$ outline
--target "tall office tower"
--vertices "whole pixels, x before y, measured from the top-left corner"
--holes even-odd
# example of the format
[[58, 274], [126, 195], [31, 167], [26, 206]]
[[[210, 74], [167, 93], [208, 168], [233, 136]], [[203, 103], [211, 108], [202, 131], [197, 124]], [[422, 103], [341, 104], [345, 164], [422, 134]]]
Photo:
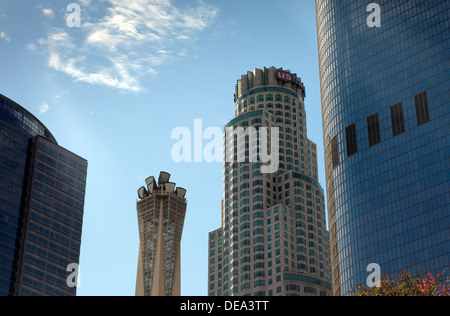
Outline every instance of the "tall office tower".
[[67, 282], [71, 273], [67, 271], [68, 266], [79, 262], [87, 168], [87, 161], [59, 146], [53, 136], [43, 124], [21, 106], [0, 94], [0, 296], [26, 296], [31, 295], [54, 296], [76, 296], [76, 287], [70, 287], [75, 278]]
[[181, 240], [187, 204], [185, 197], [187, 191], [181, 187], [175, 188], [176, 184], [169, 182], [170, 174], [161, 172], [157, 183], [153, 177], [146, 179], [146, 187], [141, 187], [138, 191], [139, 199], [137, 203], [137, 207], [140, 241], [140, 245], [136, 287], [136, 296], [181, 296]]
[[[224, 166], [224, 198], [222, 204], [222, 228], [209, 233], [209, 269], [208, 292], [210, 296], [246, 296], [331, 295], [331, 267], [329, 251], [329, 234], [326, 228], [324, 193], [318, 178], [316, 145], [307, 138], [305, 103], [305, 89], [300, 78], [290, 72], [273, 67], [254, 70], [244, 75], [237, 82], [235, 98], [235, 118], [226, 125], [225, 150], [227, 156]], [[261, 158], [270, 153], [271, 161]], [[273, 130], [278, 131], [278, 137], [274, 137]], [[265, 170], [270, 164], [273, 170]]]
[[445, 0], [415, 1], [407, 0], [390, 1], [334, 0], [316, 0], [318, 40], [321, 82], [323, 123], [327, 179], [327, 197], [330, 225], [334, 293], [344, 295], [359, 285], [366, 285], [366, 280], [374, 270], [367, 272], [368, 264], [378, 264], [382, 274], [406, 270], [416, 274], [430, 272], [435, 274], [450, 266], [450, 198], [449, 179], [450, 173], [449, 36], [448, 14], [450, 3]]

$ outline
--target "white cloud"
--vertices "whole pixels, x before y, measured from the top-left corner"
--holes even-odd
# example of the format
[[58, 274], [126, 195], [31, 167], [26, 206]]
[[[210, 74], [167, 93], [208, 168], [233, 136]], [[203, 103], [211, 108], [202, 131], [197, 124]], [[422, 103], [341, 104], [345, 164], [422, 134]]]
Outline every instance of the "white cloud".
[[9, 36], [4, 32], [0, 32], [0, 39], [2, 39], [6, 41], [6, 42], [10, 42], [11, 40]]
[[92, 0], [78, 0], [78, 1], [82, 6], [86, 6], [90, 5], [91, 1]]
[[59, 99], [63, 97], [63, 96], [71, 93], [73, 91], [69, 89], [67, 89], [55, 95], [55, 99]]
[[33, 51], [35, 51], [33, 52], [37, 51], [37, 48], [35, 44], [32, 43], [28, 43], [30, 44], [26, 44], [28, 45], [26, 46], [28, 50]]
[[[158, 67], [177, 58], [188, 56], [190, 45], [194, 44], [196, 36], [213, 22], [217, 15], [217, 9], [201, 2], [195, 7], [191, 7], [182, 10], [173, 5], [170, 0], [108, 0], [101, 3], [108, 3], [107, 14], [99, 19], [89, 15], [88, 7], [82, 13], [83, 24], [77, 31], [77, 36], [81, 33], [81, 37], [73, 38], [67, 33], [67, 29], [53, 29], [46, 38], [39, 40], [39, 44], [46, 47], [49, 56], [48, 65], [52, 68], [68, 75], [77, 81], [93, 84], [97, 84], [129, 91], [138, 91], [142, 90], [141, 80], [145, 75], [157, 73]], [[92, 8], [94, 2], [83, 0], [81, 5], [88, 5], [92, 12], [99, 12], [98, 8]]]
[[41, 115], [45, 113], [50, 109], [49, 105], [45, 102], [39, 107], [39, 111]]
[[46, 8], [42, 9], [42, 12], [45, 16], [52, 17], [54, 16], [54, 13], [52, 9], [47, 9], [49, 8], [45, 9]]

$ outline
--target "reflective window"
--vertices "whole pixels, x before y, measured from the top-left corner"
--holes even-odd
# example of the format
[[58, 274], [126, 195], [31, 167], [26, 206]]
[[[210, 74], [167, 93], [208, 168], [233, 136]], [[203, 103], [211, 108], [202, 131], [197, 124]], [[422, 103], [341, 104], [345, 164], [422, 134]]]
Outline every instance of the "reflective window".
[[416, 109], [417, 123], [418, 125], [422, 125], [430, 121], [430, 119], [428, 105], [427, 95], [426, 91], [422, 92], [422, 93], [415, 95], [415, 105]]
[[369, 142], [369, 146], [373, 146], [377, 144], [381, 141], [380, 130], [379, 124], [378, 113], [374, 113], [376, 114], [371, 115], [367, 118], [368, 132]]
[[391, 112], [391, 120], [393, 136], [396, 136], [405, 132], [404, 119], [402, 103], [398, 103], [398, 104], [391, 106], [390, 110]]
[[348, 156], [352, 156], [353, 154], [357, 153], [357, 147], [356, 130], [356, 126], [354, 123], [346, 128], [346, 132], [347, 150], [347, 154]]
[[339, 156], [338, 143], [338, 139], [336, 135], [332, 140], [331, 142], [331, 146], [332, 150], [331, 149], [332, 155], [332, 163], [334, 168], [336, 168], [339, 164]]

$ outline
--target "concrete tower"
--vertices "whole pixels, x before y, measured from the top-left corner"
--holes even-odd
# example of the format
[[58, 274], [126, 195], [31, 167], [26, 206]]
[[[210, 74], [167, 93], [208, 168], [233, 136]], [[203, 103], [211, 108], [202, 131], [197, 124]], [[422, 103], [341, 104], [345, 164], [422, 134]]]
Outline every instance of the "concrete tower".
[[180, 245], [186, 210], [187, 204], [185, 197], [186, 190], [181, 188], [175, 188], [176, 184], [169, 182], [170, 174], [161, 171], [158, 182], [152, 176], [146, 180], [146, 187], [141, 187], [138, 191], [139, 199], [137, 203], [137, 209], [140, 239], [140, 245], [136, 287], [136, 296], [181, 296], [181, 291], [180, 273], [181, 269], [180, 261], [181, 253]]

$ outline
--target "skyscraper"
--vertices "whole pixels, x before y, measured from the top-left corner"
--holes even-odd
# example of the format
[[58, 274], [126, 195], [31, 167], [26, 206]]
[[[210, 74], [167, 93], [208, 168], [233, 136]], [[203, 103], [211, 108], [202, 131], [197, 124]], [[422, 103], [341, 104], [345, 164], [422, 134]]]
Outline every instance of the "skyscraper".
[[146, 180], [146, 187], [141, 187], [138, 191], [137, 211], [139, 228], [140, 242], [136, 287], [136, 296], [181, 296], [181, 240], [187, 204], [185, 197], [187, 191], [181, 187], [175, 188], [176, 184], [169, 182], [170, 174], [161, 171], [158, 182], [152, 176]]
[[68, 266], [79, 262], [87, 168], [87, 161], [59, 146], [55, 139], [46, 127], [30, 113], [11, 100], [0, 94], [0, 296], [31, 295], [41, 295], [72, 296], [76, 295], [76, 287], [69, 287], [67, 280], [71, 273], [67, 271]]
[[318, 38], [327, 180], [327, 198], [330, 224], [334, 294], [347, 294], [359, 285], [365, 285], [370, 271], [366, 271], [369, 264], [378, 264], [382, 274], [394, 274], [401, 269], [416, 274], [430, 272], [435, 274], [450, 266], [450, 166], [449, 43], [448, 0], [417, 1], [413, 0], [346, 1], [330, 0], [316, 0]]
[[[256, 69], [244, 75], [237, 81], [235, 97], [235, 117], [225, 127], [224, 197], [222, 203], [222, 227], [209, 234], [209, 269], [208, 292], [209, 296], [246, 295], [256, 296], [289, 295], [331, 295], [331, 271], [329, 249], [329, 235], [326, 227], [324, 193], [318, 179], [316, 145], [307, 138], [305, 103], [305, 88], [299, 77], [287, 70], [272, 68]], [[271, 159], [262, 159], [265, 155]]]

